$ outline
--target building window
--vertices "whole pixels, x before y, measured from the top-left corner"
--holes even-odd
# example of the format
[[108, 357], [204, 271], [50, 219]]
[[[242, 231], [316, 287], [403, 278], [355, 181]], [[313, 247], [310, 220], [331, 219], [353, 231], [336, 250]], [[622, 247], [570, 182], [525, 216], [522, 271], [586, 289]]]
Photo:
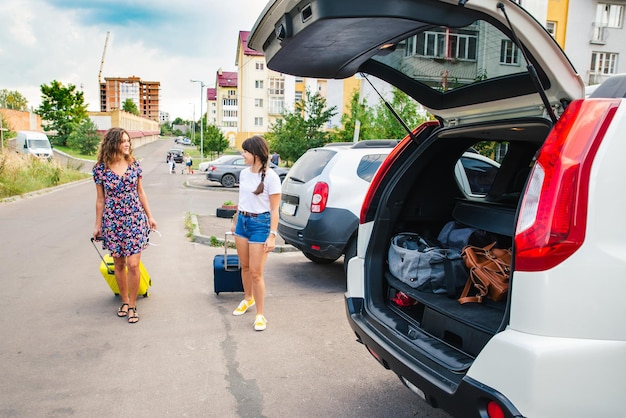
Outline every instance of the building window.
[[232, 89], [229, 89], [228, 91], [228, 95], [231, 96], [236, 96], [236, 90]]
[[280, 97], [270, 97], [269, 102], [269, 106], [268, 113], [273, 114], [282, 114], [284, 109], [284, 100]]
[[269, 81], [269, 94], [272, 95], [284, 95], [284, 79], [280, 78], [270, 78]]
[[590, 72], [597, 75], [604, 75], [615, 74], [617, 65], [618, 55], [617, 53], [593, 52], [591, 61]]
[[255, 117], [254, 120], [254, 126], [263, 126], [263, 118], [261, 117]]
[[237, 99], [223, 99], [222, 102], [223, 102], [223, 106], [237, 106]]
[[254, 106], [257, 107], [262, 108], [263, 106], [263, 99], [256, 98], [255, 100], [254, 98]]
[[295, 102], [302, 102], [303, 98], [303, 92], [301, 91], [296, 91], [294, 96]]
[[223, 113], [223, 117], [226, 118], [236, 118], [238, 114], [237, 110], [224, 110]]
[[263, 80], [255, 80], [255, 88], [260, 89], [264, 88], [263, 87]]
[[405, 54], [407, 56], [415, 55], [433, 58], [445, 59], [476, 60], [477, 38], [476, 33], [472, 31], [462, 30], [455, 34], [448, 29], [439, 31], [428, 31], [411, 38], [407, 39], [407, 48]]
[[264, 68], [264, 63], [262, 62], [257, 62], [255, 63], [256, 69], [257, 70], [263, 70]]
[[622, 28], [623, 13], [624, 5], [600, 3], [597, 6], [596, 17], [595, 22], [597, 27]]
[[500, 62], [502, 64], [519, 65], [519, 51], [516, 45], [510, 40], [506, 39], [501, 41]]
[[555, 37], [556, 36], [557, 26], [557, 22], [553, 21], [547, 21], [546, 24], [546, 30], [550, 33], [552, 37]]

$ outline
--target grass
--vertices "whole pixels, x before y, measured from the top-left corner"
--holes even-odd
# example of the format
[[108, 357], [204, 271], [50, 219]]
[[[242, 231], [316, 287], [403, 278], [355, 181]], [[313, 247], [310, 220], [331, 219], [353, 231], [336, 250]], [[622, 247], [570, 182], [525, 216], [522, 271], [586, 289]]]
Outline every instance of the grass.
[[97, 153], [91, 154], [92, 155], [82, 154], [74, 149], [64, 146], [55, 145], [54, 148], [67, 154], [73, 157], [95, 161], [97, 157]]
[[0, 198], [4, 198], [21, 195], [43, 189], [83, 179], [90, 177], [90, 175], [76, 170], [70, 167], [64, 167], [54, 161], [40, 160], [34, 157], [15, 153], [7, 150], [0, 151]]

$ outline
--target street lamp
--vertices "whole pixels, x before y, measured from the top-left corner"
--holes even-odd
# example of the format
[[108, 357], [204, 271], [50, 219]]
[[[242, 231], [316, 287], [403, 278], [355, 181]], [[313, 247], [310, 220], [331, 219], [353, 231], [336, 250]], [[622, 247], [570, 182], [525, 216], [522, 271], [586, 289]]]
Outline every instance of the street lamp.
[[192, 104], [193, 106], [193, 112], [192, 121], [190, 125], [190, 129], [192, 130], [192, 139], [193, 137], [195, 142], [195, 124], [196, 126], [195, 117], [195, 103], [191, 103], [191, 102], [187, 104]]
[[200, 100], [201, 98], [200, 105], [201, 127], [200, 135], [201, 143], [201, 161], [203, 161], [203, 118], [204, 120], [203, 113], [203, 89], [206, 85], [202, 82], [204, 81], [196, 80], [190, 80], [191, 82], [196, 83], [200, 83], [201, 88], [200, 89]]

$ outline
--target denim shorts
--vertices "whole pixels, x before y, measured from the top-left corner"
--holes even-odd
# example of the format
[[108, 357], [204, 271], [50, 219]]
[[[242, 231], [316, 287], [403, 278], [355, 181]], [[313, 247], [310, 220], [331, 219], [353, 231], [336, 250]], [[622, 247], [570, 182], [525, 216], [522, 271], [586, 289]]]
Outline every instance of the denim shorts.
[[237, 214], [237, 222], [234, 234], [240, 237], [247, 238], [250, 243], [255, 243], [264, 244], [269, 236], [271, 215], [270, 217], [270, 211], [252, 216], [247, 216], [240, 213]]

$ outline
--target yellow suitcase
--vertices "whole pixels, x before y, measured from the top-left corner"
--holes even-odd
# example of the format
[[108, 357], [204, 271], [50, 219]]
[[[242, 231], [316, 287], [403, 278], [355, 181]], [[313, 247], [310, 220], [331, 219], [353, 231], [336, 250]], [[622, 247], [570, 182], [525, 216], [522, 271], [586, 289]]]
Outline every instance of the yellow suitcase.
[[[109, 254], [103, 255], [95, 244], [95, 240], [92, 236], [91, 240], [101, 258], [100, 271], [111, 290], [116, 296], [119, 295], [119, 288], [116, 281], [114, 273], [114, 264], [113, 259]], [[152, 285], [151, 278], [142, 261], [140, 263], [140, 282], [138, 291], [138, 295], [145, 297], [149, 297], [149, 287]]]

